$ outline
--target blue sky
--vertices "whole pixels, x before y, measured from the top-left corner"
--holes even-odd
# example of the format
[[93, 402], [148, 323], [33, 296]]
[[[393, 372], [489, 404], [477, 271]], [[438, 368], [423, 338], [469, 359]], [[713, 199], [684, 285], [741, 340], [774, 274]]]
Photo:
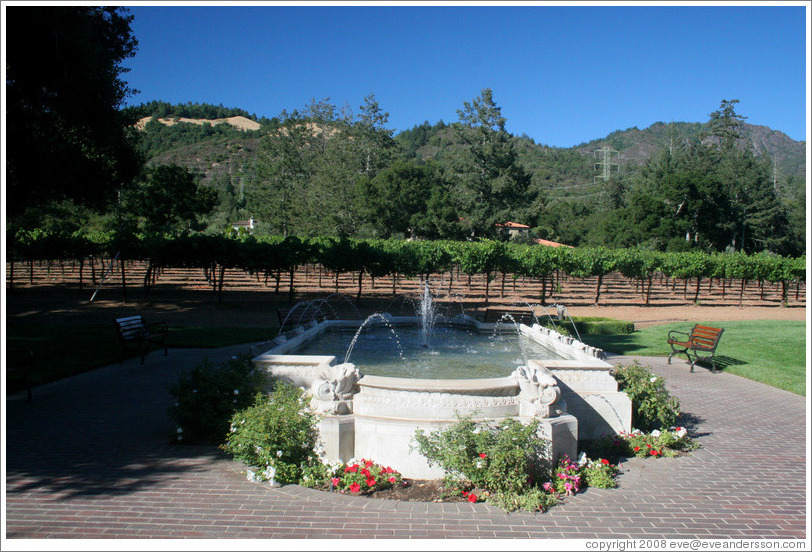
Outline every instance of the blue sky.
[[131, 5], [134, 32], [139, 42], [138, 54], [124, 63], [131, 70], [123, 77], [140, 93], [128, 99], [131, 105], [154, 100], [221, 104], [269, 117], [306, 106], [311, 99], [327, 99], [357, 110], [366, 95], [374, 93], [382, 109], [390, 114], [388, 127], [400, 132], [424, 121], [457, 121], [457, 109], [490, 87], [512, 134], [526, 134], [542, 145], [568, 147], [631, 127], [644, 128], [658, 121], [705, 122], [723, 99], [739, 99], [737, 110], [750, 123], [768, 126], [799, 140], [807, 140], [807, 9], [802, 3], [786, 6], [724, 4], [699, 6], [576, 4], [564, 6], [523, 3], [519, 5], [370, 5], [286, 6], [249, 4], [243, 6], [161, 5]]

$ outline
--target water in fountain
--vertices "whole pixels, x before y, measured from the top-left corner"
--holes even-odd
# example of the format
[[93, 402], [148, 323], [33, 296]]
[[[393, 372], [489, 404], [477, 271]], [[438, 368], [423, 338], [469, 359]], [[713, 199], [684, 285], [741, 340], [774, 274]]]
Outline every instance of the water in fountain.
[[532, 305], [526, 301], [522, 301], [518, 301], [514, 302], [511, 306], [516, 306], [523, 305], [527, 306], [531, 313], [533, 317], [535, 324], [540, 325], [537, 315], [535, 313], [535, 309], [541, 305], [535, 304]]
[[419, 306], [421, 311], [419, 312], [420, 318], [421, 343], [424, 348], [429, 348], [429, 338], [433, 331], [435, 321], [436, 313], [432, 298], [427, 281], [424, 285], [424, 289]]
[[400, 358], [405, 359], [397, 333], [394, 329], [385, 315], [381, 313], [374, 313], [368, 317], [360, 326], [351, 341], [344, 358], [344, 364], [348, 363], [354, 347], [361, 333], [370, 322], [377, 319], [383, 322], [384, 325], [389, 329], [395, 340], [398, 350]]
[[315, 301], [304, 300], [297, 303], [290, 309], [280, 325], [278, 335], [280, 335], [288, 321], [294, 313], [298, 313], [298, 317], [296, 320], [296, 325], [300, 325], [299, 323], [303, 319], [305, 314], [312, 309], [317, 311], [319, 314], [323, 314], [323, 312], [320, 305], [317, 305]]
[[498, 336], [500, 332], [499, 331], [503, 323], [508, 321], [512, 323], [515, 329], [517, 337], [520, 347], [522, 356], [523, 366], [528, 366], [528, 356], [526, 347], [520, 327], [519, 323], [508, 313], [504, 313], [497, 322], [494, 328], [494, 337]]

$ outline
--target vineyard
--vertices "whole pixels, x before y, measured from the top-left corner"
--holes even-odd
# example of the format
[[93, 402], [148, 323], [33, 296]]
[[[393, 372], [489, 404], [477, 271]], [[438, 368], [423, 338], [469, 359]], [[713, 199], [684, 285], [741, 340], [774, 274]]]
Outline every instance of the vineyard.
[[99, 292], [108, 299], [113, 293], [125, 302], [163, 299], [183, 291], [207, 292], [218, 301], [237, 297], [247, 292], [260, 293], [280, 304], [337, 293], [356, 303], [386, 303], [401, 295], [417, 295], [427, 277], [438, 299], [460, 303], [466, 310], [497, 304], [553, 305], [658, 306], [697, 304], [708, 306], [805, 306], [806, 257], [792, 258], [766, 254], [663, 253], [636, 249], [613, 250], [604, 248], [555, 248], [490, 241], [472, 242], [407, 242], [400, 240], [363, 240], [330, 238], [302, 239], [294, 237], [213, 236], [195, 235], [177, 238], [139, 237], [57, 236], [33, 233], [18, 235], [10, 248], [13, 260], [6, 263], [7, 290], [50, 286], [82, 290], [90, 297]]

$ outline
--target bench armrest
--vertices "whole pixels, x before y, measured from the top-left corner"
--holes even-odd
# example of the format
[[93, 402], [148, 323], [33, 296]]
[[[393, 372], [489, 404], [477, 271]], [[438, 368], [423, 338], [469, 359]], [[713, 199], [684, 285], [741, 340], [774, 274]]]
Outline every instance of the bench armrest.
[[671, 340], [676, 338], [676, 336], [681, 336], [690, 337], [689, 333], [674, 330], [670, 330], [668, 335], [668, 339]]

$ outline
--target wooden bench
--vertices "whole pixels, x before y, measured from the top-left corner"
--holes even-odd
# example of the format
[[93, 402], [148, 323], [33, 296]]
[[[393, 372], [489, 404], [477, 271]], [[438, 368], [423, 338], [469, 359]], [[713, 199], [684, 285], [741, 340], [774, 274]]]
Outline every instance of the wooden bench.
[[482, 321], [486, 323], [509, 322], [513, 319], [517, 323], [531, 326], [536, 322], [536, 318], [533, 312], [528, 310], [495, 309], [489, 308], [486, 310]]
[[30, 373], [34, 366], [34, 354], [30, 349], [16, 347], [8, 349], [7, 356], [6, 372], [9, 379], [8, 383], [14, 382], [16, 384], [27, 390], [27, 398], [28, 402], [32, 402], [32, 391], [30, 385]]
[[147, 326], [142, 315], [137, 315], [115, 319], [115, 325], [119, 341], [122, 345], [122, 356], [120, 362], [124, 360], [126, 353], [130, 350], [138, 351], [141, 357], [141, 363], [144, 363], [150, 344], [156, 344], [164, 348], [165, 355], [169, 354], [165, 341], [169, 331], [166, 323], [154, 323]]
[[307, 324], [313, 321], [320, 322], [326, 318], [320, 310], [314, 306], [306, 306], [303, 308], [298, 308], [294, 310], [291, 308], [278, 308], [277, 313], [280, 326], [280, 330], [284, 323], [288, 323], [297, 326]]
[[[713, 359], [715, 352], [723, 332], [723, 329], [699, 325], [697, 323], [689, 333], [674, 331], [669, 331], [667, 343], [671, 346], [672, 351], [668, 358], [668, 362], [670, 365], [672, 356], [676, 354], [685, 354], [690, 364], [690, 372], [694, 372], [694, 364], [700, 360], [710, 360], [712, 367], [712, 373], [716, 373], [715, 361]], [[690, 358], [693, 353], [693, 360]]]

